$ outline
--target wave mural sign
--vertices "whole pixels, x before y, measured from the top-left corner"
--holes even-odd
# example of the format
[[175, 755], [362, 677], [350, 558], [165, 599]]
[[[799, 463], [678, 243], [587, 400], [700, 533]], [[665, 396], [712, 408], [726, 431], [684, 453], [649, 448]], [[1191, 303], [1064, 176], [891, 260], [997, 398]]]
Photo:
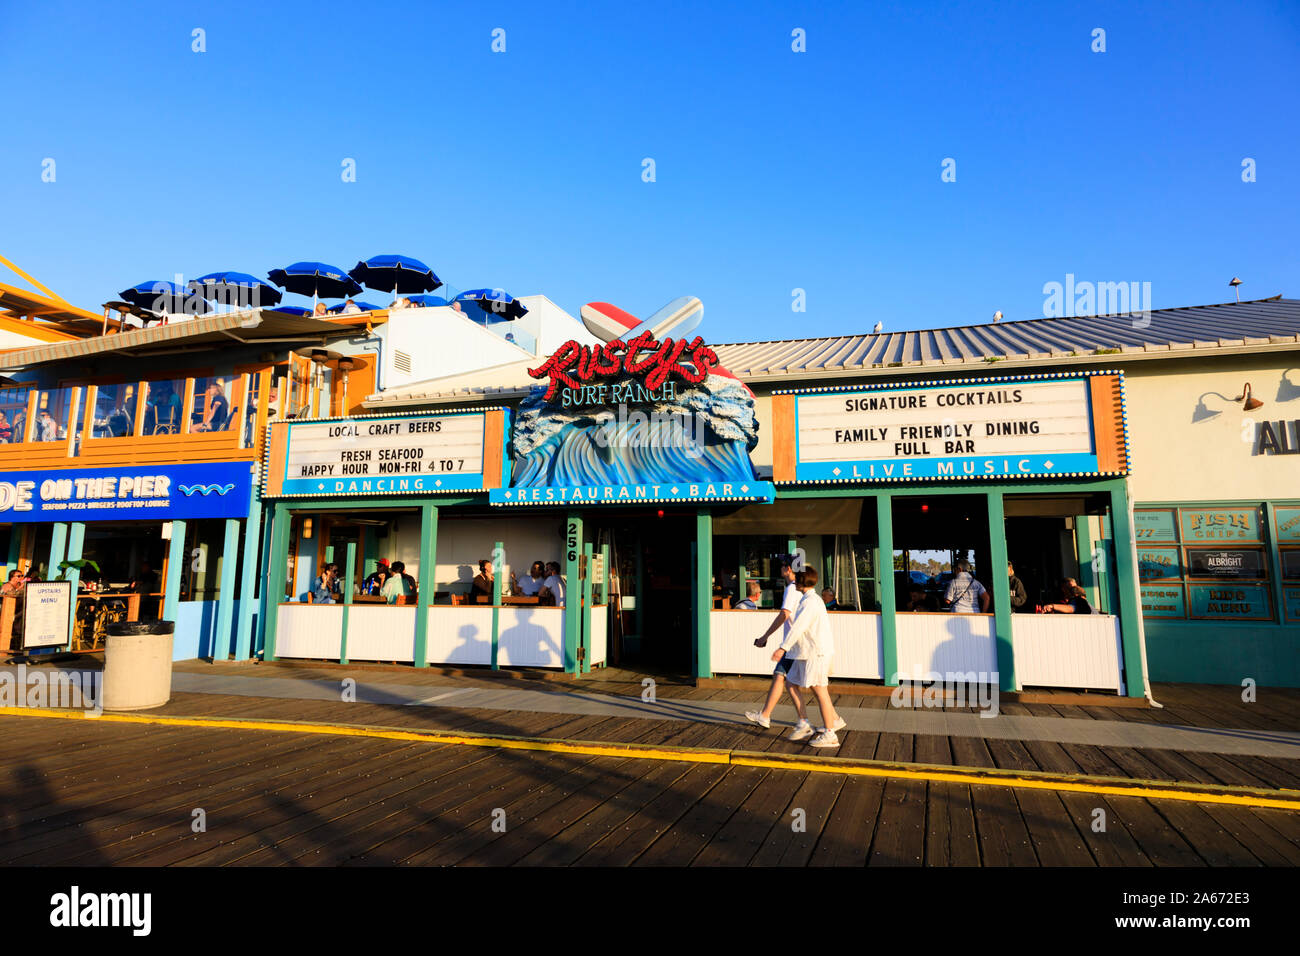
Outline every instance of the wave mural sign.
[[720, 365], [716, 353], [697, 335], [689, 336], [703, 311], [698, 299], [687, 297], [674, 301], [644, 322], [603, 302], [583, 307], [584, 323], [604, 344], [565, 343], [529, 374], [542, 383], [518, 406], [510, 447], [512, 468], [509, 486], [489, 492], [493, 504], [612, 504], [663, 501], [770, 501], [774, 494], [772, 483], [757, 480], [750, 454], [758, 441], [758, 424], [751, 389]]
[[991, 480], [1117, 476], [1128, 474], [1129, 451], [1122, 373], [1112, 371], [1022, 376], [867, 386], [853, 389], [808, 389], [777, 393], [773, 398], [774, 476], [777, 483], [826, 483]]
[[205, 464], [7, 472], [0, 476], [0, 522], [79, 522], [125, 520], [157, 520], [247, 517], [249, 509], [252, 479], [250, 462], [218, 462]]

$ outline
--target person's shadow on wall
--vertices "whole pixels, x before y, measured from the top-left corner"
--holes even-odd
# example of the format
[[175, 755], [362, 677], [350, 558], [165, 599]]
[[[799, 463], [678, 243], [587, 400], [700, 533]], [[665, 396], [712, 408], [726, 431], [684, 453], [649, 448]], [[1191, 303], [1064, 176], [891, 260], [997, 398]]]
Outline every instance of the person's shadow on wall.
[[[556, 641], [543, 624], [531, 622], [536, 610], [528, 607], [519, 607], [516, 622], [513, 626], [499, 633], [499, 644], [503, 647], [517, 648], [530, 656], [525, 660], [512, 663], [536, 666], [555, 666], [553, 662], [557, 660], [563, 665], [564, 659], [562, 640]], [[539, 655], [535, 659], [530, 655], [535, 654]]]

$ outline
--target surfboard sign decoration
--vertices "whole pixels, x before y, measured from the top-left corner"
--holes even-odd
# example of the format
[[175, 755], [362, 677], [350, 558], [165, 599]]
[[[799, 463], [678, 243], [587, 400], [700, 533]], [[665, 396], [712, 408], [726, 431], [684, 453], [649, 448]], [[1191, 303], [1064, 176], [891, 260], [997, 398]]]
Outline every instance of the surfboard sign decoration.
[[671, 335], [678, 338], [688, 336], [701, 322], [703, 315], [703, 305], [697, 297], [686, 296], [675, 299], [643, 321], [630, 313], [609, 303], [595, 302], [584, 305], [580, 311], [581, 319], [588, 330], [603, 342], [610, 342], [620, 338], [627, 341], [646, 331], [651, 332], [657, 340]]

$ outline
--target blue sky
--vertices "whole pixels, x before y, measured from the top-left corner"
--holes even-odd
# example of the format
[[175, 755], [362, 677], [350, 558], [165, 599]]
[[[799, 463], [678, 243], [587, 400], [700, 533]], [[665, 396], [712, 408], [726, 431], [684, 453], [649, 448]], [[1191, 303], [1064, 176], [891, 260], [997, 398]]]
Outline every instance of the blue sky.
[[[1300, 3], [1127, 4], [818, 4], [336, 3], [0, 3], [0, 80], [9, 94], [0, 164], [1, 252], [74, 303], [93, 308], [135, 282], [228, 269], [259, 273], [304, 258], [350, 267], [360, 258], [396, 251], [420, 257], [454, 287], [500, 286], [517, 295], [544, 293], [575, 315], [582, 302], [604, 299], [643, 316], [680, 294], [700, 296], [709, 340], [734, 341], [916, 328], [1042, 316], [1048, 281], [1150, 282], [1154, 307], [1232, 300], [1228, 278], [1241, 275], [1243, 297], [1300, 296]], [[793, 29], [806, 30], [807, 53], [791, 51]], [[1242, 182], [1242, 159], [1256, 160], [1257, 182]], [[792, 289], [806, 290], [806, 312], [792, 312]], [[956, 182], [940, 181], [944, 159], [956, 160]], [[356, 182], [342, 182], [343, 159], [356, 160]], [[206, 53], [192, 52], [194, 28], [206, 31]], [[1094, 28], [1105, 29], [1106, 52], [1092, 53]], [[505, 29], [506, 52], [491, 52], [495, 28]], [[41, 182], [44, 159], [55, 159], [55, 182]], [[642, 182], [644, 158], [654, 159], [656, 182]]]

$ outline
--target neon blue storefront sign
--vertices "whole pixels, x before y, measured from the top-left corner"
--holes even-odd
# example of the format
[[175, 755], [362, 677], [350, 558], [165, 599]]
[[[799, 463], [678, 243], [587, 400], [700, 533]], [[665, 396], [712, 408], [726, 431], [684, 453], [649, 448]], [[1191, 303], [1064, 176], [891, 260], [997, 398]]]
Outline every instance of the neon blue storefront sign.
[[155, 520], [246, 517], [249, 509], [252, 465], [248, 462], [220, 462], [207, 464], [93, 469], [75, 469], [0, 473], [0, 522]]

